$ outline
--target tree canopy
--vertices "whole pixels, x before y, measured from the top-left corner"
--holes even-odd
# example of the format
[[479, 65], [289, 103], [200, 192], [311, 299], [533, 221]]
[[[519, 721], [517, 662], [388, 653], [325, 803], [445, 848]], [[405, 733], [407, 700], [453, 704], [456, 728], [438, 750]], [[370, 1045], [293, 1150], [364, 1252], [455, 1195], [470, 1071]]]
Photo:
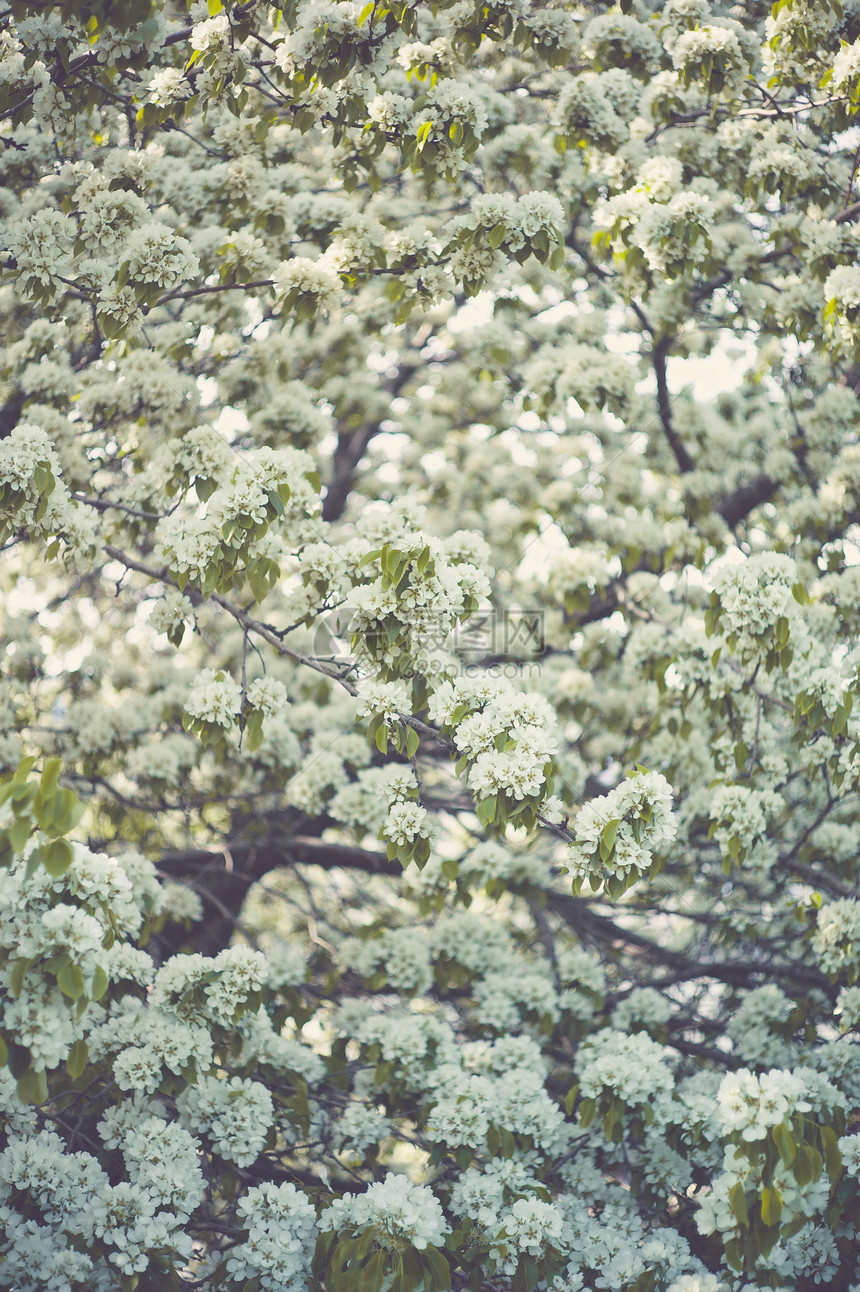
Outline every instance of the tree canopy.
[[0, 15], [0, 988], [0, 1287], [20, 1292], [535, 1292], [719, 1292], [860, 1287], [860, 723], [852, 705], [860, 686], [860, 1], [458, 0], [208, 0], [12, 0]]

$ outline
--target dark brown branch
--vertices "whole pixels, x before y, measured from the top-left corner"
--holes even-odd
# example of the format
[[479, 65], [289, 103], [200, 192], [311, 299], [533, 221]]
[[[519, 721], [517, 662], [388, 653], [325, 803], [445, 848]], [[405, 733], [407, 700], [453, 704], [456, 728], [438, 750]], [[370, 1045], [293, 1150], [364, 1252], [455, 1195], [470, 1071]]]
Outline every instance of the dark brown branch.
[[151, 308], [155, 309], [175, 300], [189, 299], [205, 295], [240, 290], [247, 290], [271, 287], [275, 285], [272, 279], [222, 284], [213, 284], [185, 290], [179, 290], [168, 293], [158, 299]]
[[674, 426], [671, 413], [672, 401], [667, 382], [667, 359], [674, 338], [663, 336], [653, 347], [651, 356], [656, 378], [658, 410], [664, 433], [681, 472], [685, 474], [694, 471], [695, 465]]
[[333, 456], [333, 475], [327, 487], [322, 510], [322, 520], [329, 522], [336, 521], [341, 517], [349, 494], [353, 486], [355, 471], [371, 440], [378, 430], [377, 425], [365, 424], [348, 434], [339, 436], [338, 443]]
[[729, 495], [715, 508], [722, 517], [731, 530], [758, 506], [767, 501], [779, 490], [782, 485], [763, 472]]
[[843, 882], [842, 880], [819, 869], [790, 859], [788, 864], [792, 872], [816, 888], [822, 889], [838, 897], [845, 897], [860, 900], [860, 891]]
[[398, 860], [389, 861], [385, 853], [302, 835], [269, 839], [262, 843], [243, 841], [226, 845], [222, 851], [197, 850], [168, 852], [159, 861], [160, 868], [173, 874], [192, 877], [207, 869], [226, 871], [233, 865], [255, 880], [272, 870], [299, 864], [318, 865], [327, 869], [341, 868], [394, 877], [402, 876], [403, 868]]
[[838, 224], [853, 222], [860, 214], [860, 201], [857, 201], [852, 204], [837, 214], [834, 218], [834, 222]]
[[764, 961], [699, 962], [680, 952], [674, 951], [619, 925], [607, 916], [601, 915], [570, 894], [547, 890], [547, 904], [586, 940], [615, 946], [619, 949], [671, 967], [674, 981], [690, 981], [711, 979], [741, 986], [749, 985], [751, 980], [763, 976], [772, 980], [785, 979], [816, 987], [833, 997], [834, 989], [829, 979], [818, 970], [801, 964]]

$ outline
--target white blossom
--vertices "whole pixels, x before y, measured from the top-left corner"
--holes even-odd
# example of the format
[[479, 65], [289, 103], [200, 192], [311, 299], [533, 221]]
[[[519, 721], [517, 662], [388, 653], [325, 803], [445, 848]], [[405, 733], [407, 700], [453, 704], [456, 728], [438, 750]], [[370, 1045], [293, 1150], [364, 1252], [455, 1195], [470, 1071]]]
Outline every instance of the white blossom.
[[397, 1248], [405, 1241], [420, 1252], [430, 1245], [441, 1246], [448, 1231], [439, 1202], [428, 1186], [415, 1184], [405, 1177], [389, 1173], [384, 1180], [372, 1183], [364, 1193], [356, 1194], [346, 1193], [320, 1215], [320, 1229], [341, 1232], [349, 1225], [358, 1231], [370, 1227], [376, 1242], [383, 1248]]

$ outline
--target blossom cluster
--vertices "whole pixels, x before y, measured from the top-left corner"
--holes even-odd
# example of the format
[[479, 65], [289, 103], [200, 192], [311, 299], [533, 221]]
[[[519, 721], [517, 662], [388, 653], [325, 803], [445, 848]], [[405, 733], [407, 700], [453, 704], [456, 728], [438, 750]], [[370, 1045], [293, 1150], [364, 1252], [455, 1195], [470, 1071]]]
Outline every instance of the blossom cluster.
[[444, 682], [434, 690], [429, 707], [430, 718], [440, 724], [443, 732], [450, 732], [460, 757], [457, 770], [467, 771], [467, 783], [478, 803], [479, 819], [484, 815], [486, 824], [513, 818], [539, 806], [548, 819], [560, 819], [559, 802], [551, 797], [552, 758], [557, 748], [554, 712], [543, 697], [535, 693], [522, 693], [507, 683], [475, 681], [467, 677]]
[[584, 805], [577, 814], [572, 825], [573, 842], [568, 855], [567, 866], [579, 886], [587, 877], [594, 887], [604, 881], [611, 896], [615, 887], [621, 891], [654, 864], [655, 858], [675, 837], [678, 826], [672, 811], [672, 791], [663, 774], [638, 770], [607, 794]]
[[576, 1065], [580, 1092], [585, 1098], [598, 1100], [606, 1089], [610, 1091], [630, 1107], [642, 1106], [652, 1101], [658, 1106], [670, 1096], [674, 1086], [672, 1070], [667, 1062], [668, 1052], [644, 1033], [624, 1034], [612, 1028], [591, 1035], [578, 1053]]
[[306, 1287], [317, 1229], [315, 1209], [306, 1196], [290, 1183], [277, 1184], [266, 1183], [251, 1188], [240, 1198], [237, 1208], [247, 1229], [247, 1236], [231, 1250], [226, 1267], [232, 1278], [238, 1280], [259, 1279], [258, 1286], [266, 1292], [299, 1292]]
[[849, 982], [855, 981], [860, 975], [860, 902], [850, 897], [827, 902], [818, 913], [812, 943], [820, 966], [826, 973], [837, 974], [843, 971], [847, 973]]
[[317, 509], [318, 482], [311, 457], [299, 449], [263, 449], [236, 463], [230, 479], [208, 495], [205, 515], [176, 510], [159, 521], [156, 531], [162, 556], [182, 590], [189, 585], [208, 595], [217, 589], [226, 590], [247, 581], [256, 600], [264, 600], [280, 574], [277, 562], [270, 554], [270, 527], [300, 523]]
[[475, 1065], [467, 1052], [464, 1066], [441, 1064], [432, 1078], [436, 1091], [434, 1106], [428, 1118], [426, 1133], [431, 1141], [455, 1147], [466, 1146], [478, 1151], [490, 1143], [494, 1128], [523, 1137], [544, 1153], [556, 1152], [567, 1140], [562, 1112], [543, 1088], [544, 1073], [540, 1064], [536, 1074], [534, 1055], [525, 1048], [511, 1051], [509, 1070], [500, 1075], [491, 1065], [505, 1054], [505, 1045], [497, 1043], [498, 1048], [490, 1052], [484, 1066]]
[[741, 644], [763, 638], [774, 633], [778, 620], [786, 616], [791, 604], [792, 587], [797, 583], [797, 568], [792, 558], [778, 553], [763, 553], [751, 557], [742, 563], [723, 567], [714, 578], [714, 587], [719, 599], [720, 616], [726, 620], [722, 630], [728, 636], [736, 635]]
[[640, 170], [637, 183], [633, 187], [602, 201], [595, 213], [598, 245], [610, 248], [628, 272], [639, 270], [663, 279], [673, 279], [689, 271], [690, 264], [705, 264], [710, 253], [716, 214], [714, 194], [710, 187], [684, 188], [681, 182], [681, 167], [671, 158], [646, 162]]
[[518, 1198], [502, 1216], [502, 1225], [494, 1237], [490, 1253], [505, 1273], [511, 1275], [516, 1273], [520, 1256], [524, 1253], [534, 1258], [544, 1257], [550, 1250], [559, 1248], [562, 1244], [563, 1216], [557, 1207], [538, 1198]]
[[807, 1092], [803, 1078], [789, 1071], [774, 1069], [757, 1077], [746, 1068], [724, 1077], [718, 1092], [718, 1104], [720, 1121], [727, 1135], [738, 1133], [744, 1141], [757, 1141], [765, 1138], [768, 1129], [781, 1123], [796, 1113], [809, 1110], [811, 1106], [805, 1097]]
[[222, 1081], [215, 1077], [201, 1077], [195, 1086], [190, 1086], [180, 1094], [177, 1105], [181, 1117], [192, 1131], [206, 1134], [216, 1154], [241, 1166], [249, 1166], [257, 1160], [264, 1146], [268, 1132], [273, 1123], [274, 1115], [271, 1093], [260, 1083], [237, 1077]]
[[0, 540], [4, 540], [16, 528], [27, 528], [43, 520], [47, 508], [49, 495], [53, 492], [60, 470], [55, 450], [47, 434], [38, 426], [19, 423], [0, 444]]
[[320, 1231], [333, 1231], [341, 1235], [347, 1232], [359, 1233], [369, 1229], [376, 1244], [383, 1249], [398, 1250], [408, 1246], [421, 1252], [430, 1245], [441, 1246], [449, 1229], [438, 1201], [429, 1186], [414, 1183], [404, 1176], [388, 1173], [383, 1180], [372, 1183], [365, 1192], [358, 1194], [347, 1193], [334, 1201], [319, 1217]]
[[709, 810], [711, 821], [710, 834], [717, 839], [726, 864], [739, 862], [754, 849], [767, 832], [769, 820], [776, 816], [783, 805], [780, 795], [771, 790], [756, 790], [744, 785], [718, 785], [711, 795]]
[[350, 939], [341, 945], [340, 952], [342, 958], [351, 969], [371, 980], [380, 969], [385, 980], [396, 990], [410, 994], [424, 994], [432, 984], [432, 971], [430, 949], [427, 940], [417, 937], [412, 929], [391, 929], [376, 938], [360, 940], [356, 938]]
[[382, 681], [396, 679], [415, 669], [428, 676], [437, 675], [444, 666], [445, 642], [455, 625], [466, 619], [488, 595], [489, 585], [487, 574], [467, 561], [452, 561], [440, 541], [421, 534], [405, 533], [375, 549], [366, 550], [348, 598], [353, 649], [359, 659], [366, 660]]

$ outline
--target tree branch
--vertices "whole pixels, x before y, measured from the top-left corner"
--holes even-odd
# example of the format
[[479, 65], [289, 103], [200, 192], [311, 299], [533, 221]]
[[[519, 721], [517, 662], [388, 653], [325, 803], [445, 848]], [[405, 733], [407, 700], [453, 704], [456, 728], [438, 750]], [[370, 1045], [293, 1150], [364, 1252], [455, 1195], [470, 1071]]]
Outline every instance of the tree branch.
[[774, 480], [765, 473], [761, 473], [729, 495], [715, 508], [730, 529], [734, 529], [736, 525], [758, 506], [767, 501], [780, 489], [782, 483]]
[[263, 842], [243, 841], [227, 845], [220, 851], [196, 850], [167, 852], [160, 858], [159, 867], [172, 873], [193, 875], [216, 867], [224, 871], [235, 865], [247, 873], [251, 865], [249, 882], [253, 882], [269, 871], [298, 864], [320, 866], [326, 869], [340, 869], [359, 870], [365, 873], [401, 877], [404, 870], [398, 860], [389, 861], [385, 853], [301, 835], [297, 836], [275, 836]]
[[671, 966], [674, 980], [712, 979], [741, 986], [748, 985], [751, 978], [762, 976], [775, 980], [788, 979], [821, 989], [831, 997], [835, 995], [834, 987], [826, 975], [811, 967], [798, 964], [751, 961], [699, 962], [682, 953], [674, 951], [619, 925], [609, 918], [596, 912], [570, 894], [547, 889], [547, 904], [559, 913], [571, 927], [588, 939], [626, 949], [631, 953]]
[[681, 472], [686, 474], [695, 470], [695, 465], [673, 424], [671, 413], [672, 401], [668, 387], [666, 362], [674, 338], [663, 335], [650, 352], [656, 378], [658, 410], [665, 435]]

